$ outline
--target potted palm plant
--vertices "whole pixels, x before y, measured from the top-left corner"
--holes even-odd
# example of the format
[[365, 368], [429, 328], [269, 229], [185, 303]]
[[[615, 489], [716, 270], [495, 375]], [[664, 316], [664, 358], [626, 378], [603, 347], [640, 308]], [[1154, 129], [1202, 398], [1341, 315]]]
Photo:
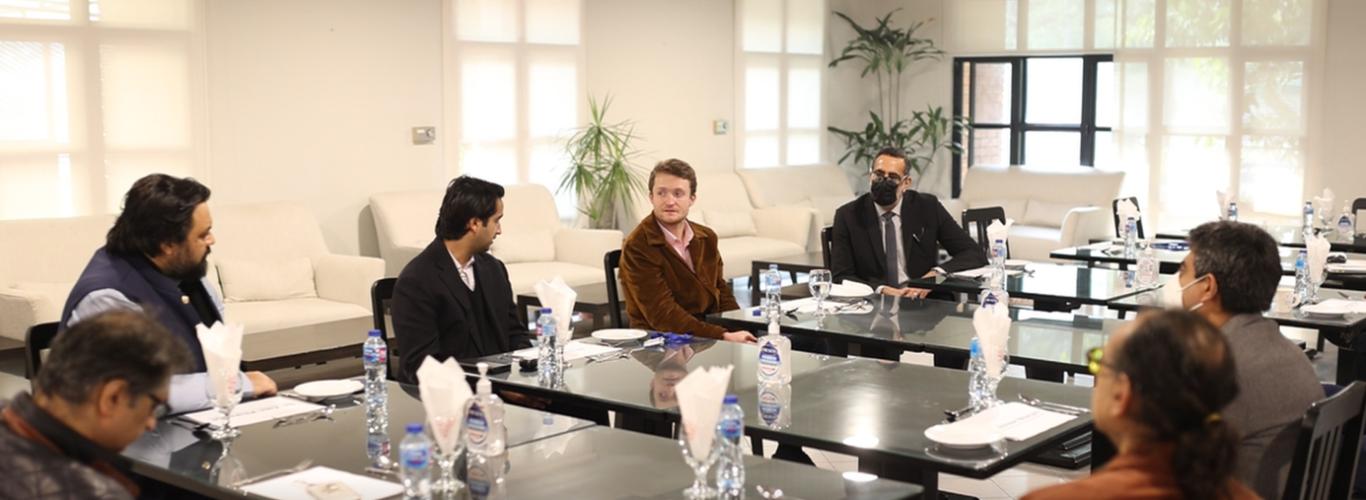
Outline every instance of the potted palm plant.
[[634, 124], [629, 121], [610, 123], [605, 118], [612, 102], [609, 94], [601, 102], [589, 95], [589, 121], [566, 141], [565, 150], [570, 160], [570, 166], [562, 177], [558, 191], [570, 190], [578, 196], [580, 212], [589, 218], [590, 227], [597, 229], [616, 229], [618, 214], [645, 190], [641, 174], [632, 164], [637, 152], [634, 146]]
[[901, 98], [904, 72], [917, 62], [941, 60], [943, 53], [931, 39], [917, 37], [916, 33], [925, 23], [919, 22], [905, 28], [891, 26], [891, 18], [897, 9], [877, 19], [873, 27], [863, 27], [843, 13], [833, 12], [836, 16], [845, 21], [857, 34], [829, 64], [832, 69], [844, 62], [862, 62], [861, 77], [875, 76], [878, 89], [878, 109], [869, 111], [869, 121], [862, 130], [847, 130], [832, 126], [827, 129], [841, 138], [847, 147], [840, 161], [841, 165], [852, 158], [854, 168], [861, 174], [867, 171], [878, 150], [886, 146], [897, 146], [907, 153], [908, 170], [919, 176], [930, 165], [940, 150], [961, 151], [961, 145], [951, 141], [952, 127], [968, 127], [966, 121], [958, 117], [951, 119], [944, 114], [941, 106], [912, 111], [909, 118], [903, 118]]

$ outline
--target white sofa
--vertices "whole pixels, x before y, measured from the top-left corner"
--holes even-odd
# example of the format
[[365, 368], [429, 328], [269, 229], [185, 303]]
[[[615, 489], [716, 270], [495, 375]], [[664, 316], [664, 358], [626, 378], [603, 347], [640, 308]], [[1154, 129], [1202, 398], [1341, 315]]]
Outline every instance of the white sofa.
[[1085, 167], [974, 166], [968, 169], [963, 182], [963, 189], [958, 199], [942, 201], [956, 220], [961, 220], [962, 210], [1001, 205], [1007, 217], [1015, 221], [1009, 240], [1012, 257], [1031, 260], [1047, 260], [1050, 252], [1059, 248], [1082, 245], [1093, 239], [1107, 238], [1113, 236], [1111, 203], [1118, 195], [1125, 174]]
[[[740, 176], [732, 171], [718, 172], [698, 172], [697, 198], [689, 214], [689, 219], [711, 228], [718, 234], [718, 247], [724, 263], [724, 276], [728, 279], [750, 275], [750, 267], [753, 260], [798, 254], [806, 252], [813, 236], [811, 232], [816, 220], [816, 210], [804, 205], [787, 205], [758, 208], [751, 202], [750, 194]], [[637, 223], [652, 210], [649, 200], [643, 197], [632, 208], [632, 217]]]
[[847, 174], [840, 166], [831, 164], [761, 169], [737, 169], [737, 174], [745, 184], [750, 200], [755, 208], [767, 208], [783, 206], [806, 206], [816, 211], [809, 229], [807, 251], [821, 251], [819, 235], [822, 228], [833, 224], [836, 210], [856, 197]]
[[[623, 236], [620, 231], [569, 228], [561, 224], [553, 197], [546, 187], [535, 184], [520, 184], [506, 187], [502, 233], [494, 242], [491, 253], [506, 264], [514, 293], [530, 292], [537, 281], [560, 275], [569, 286], [604, 283], [603, 257], [607, 252], [620, 248]], [[381, 255], [385, 259], [388, 276], [396, 276], [408, 262], [435, 238], [434, 229], [443, 194], [439, 189], [378, 194], [369, 199], [375, 219]]]
[[[211, 204], [216, 242], [210, 255], [210, 280], [225, 299], [225, 314], [230, 321], [242, 323], [248, 333], [369, 316], [369, 286], [383, 275], [383, 263], [378, 259], [330, 254], [315, 218], [307, 209], [287, 203], [220, 207]], [[57, 321], [72, 286], [95, 250], [104, 244], [105, 235], [115, 219], [111, 214], [87, 217], [0, 222], [0, 287], [0, 336], [21, 340], [30, 325]]]

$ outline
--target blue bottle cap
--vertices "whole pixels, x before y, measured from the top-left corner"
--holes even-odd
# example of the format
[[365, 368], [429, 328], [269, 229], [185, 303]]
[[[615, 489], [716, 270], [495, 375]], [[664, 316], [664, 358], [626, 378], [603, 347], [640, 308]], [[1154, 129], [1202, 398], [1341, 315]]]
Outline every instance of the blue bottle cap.
[[976, 355], [981, 353], [981, 350], [978, 338], [974, 337], [970, 343], [970, 355]]
[[542, 307], [540, 310], [540, 314], [550, 314], [553, 310], [549, 307]]
[[371, 329], [368, 334], [369, 337], [381, 337], [382, 333], [377, 329]]
[[761, 315], [761, 309], [757, 308], [752, 311], [752, 316], [753, 316], [757, 317]]
[[738, 404], [738, 396], [734, 394], [727, 394], [723, 399], [724, 404]]
[[423, 423], [408, 423], [406, 429], [408, 434], [418, 434], [423, 432]]

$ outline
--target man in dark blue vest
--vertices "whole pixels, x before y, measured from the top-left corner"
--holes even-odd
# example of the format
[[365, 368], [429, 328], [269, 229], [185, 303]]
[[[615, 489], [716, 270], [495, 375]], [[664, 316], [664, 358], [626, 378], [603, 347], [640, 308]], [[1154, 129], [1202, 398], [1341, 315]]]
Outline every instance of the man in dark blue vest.
[[[124, 209], [108, 233], [105, 246], [97, 250], [75, 285], [64, 306], [60, 325], [64, 329], [106, 311], [114, 309], [130, 309], [142, 311], [157, 320], [189, 348], [192, 360], [190, 372], [172, 377], [169, 404], [173, 412], [184, 412], [208, 407], [204, 358], [195, 330], [197, 324], [211, 325], [224, 319], [222, 301], [206, 279], [208, 255], [213, 244], [212, 219], [207, 203], [211, 190], [193, 179], [151, 174], [136, 181], [125, 196]], [[242, 386], [247, 396], [262, 396], [276, 393], [275, 383], [259, 371], [243, 374]]]

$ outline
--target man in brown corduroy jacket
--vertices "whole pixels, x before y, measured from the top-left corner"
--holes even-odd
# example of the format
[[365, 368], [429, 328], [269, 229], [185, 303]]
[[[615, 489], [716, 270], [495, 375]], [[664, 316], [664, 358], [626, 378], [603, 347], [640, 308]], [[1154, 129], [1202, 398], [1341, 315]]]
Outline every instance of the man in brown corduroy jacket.
[[652, 213], [644, 218], [623, 244], [620, 273], [630, 325], [635, 328], [681, 333], [740, 342], [755, 342], [755, 337], [747, 331], [729, 332], [717, 325], [707, 323], [703, 319], [706, 314], [739, 308], [729, 285], [724, 278], [716, 234], [707, 227], [687, 220], [688, 212], [696, 198], [697, 179], [693, 168], [682, 160], [670, 159], [659, 162], [651, 172], [648, 184]]

